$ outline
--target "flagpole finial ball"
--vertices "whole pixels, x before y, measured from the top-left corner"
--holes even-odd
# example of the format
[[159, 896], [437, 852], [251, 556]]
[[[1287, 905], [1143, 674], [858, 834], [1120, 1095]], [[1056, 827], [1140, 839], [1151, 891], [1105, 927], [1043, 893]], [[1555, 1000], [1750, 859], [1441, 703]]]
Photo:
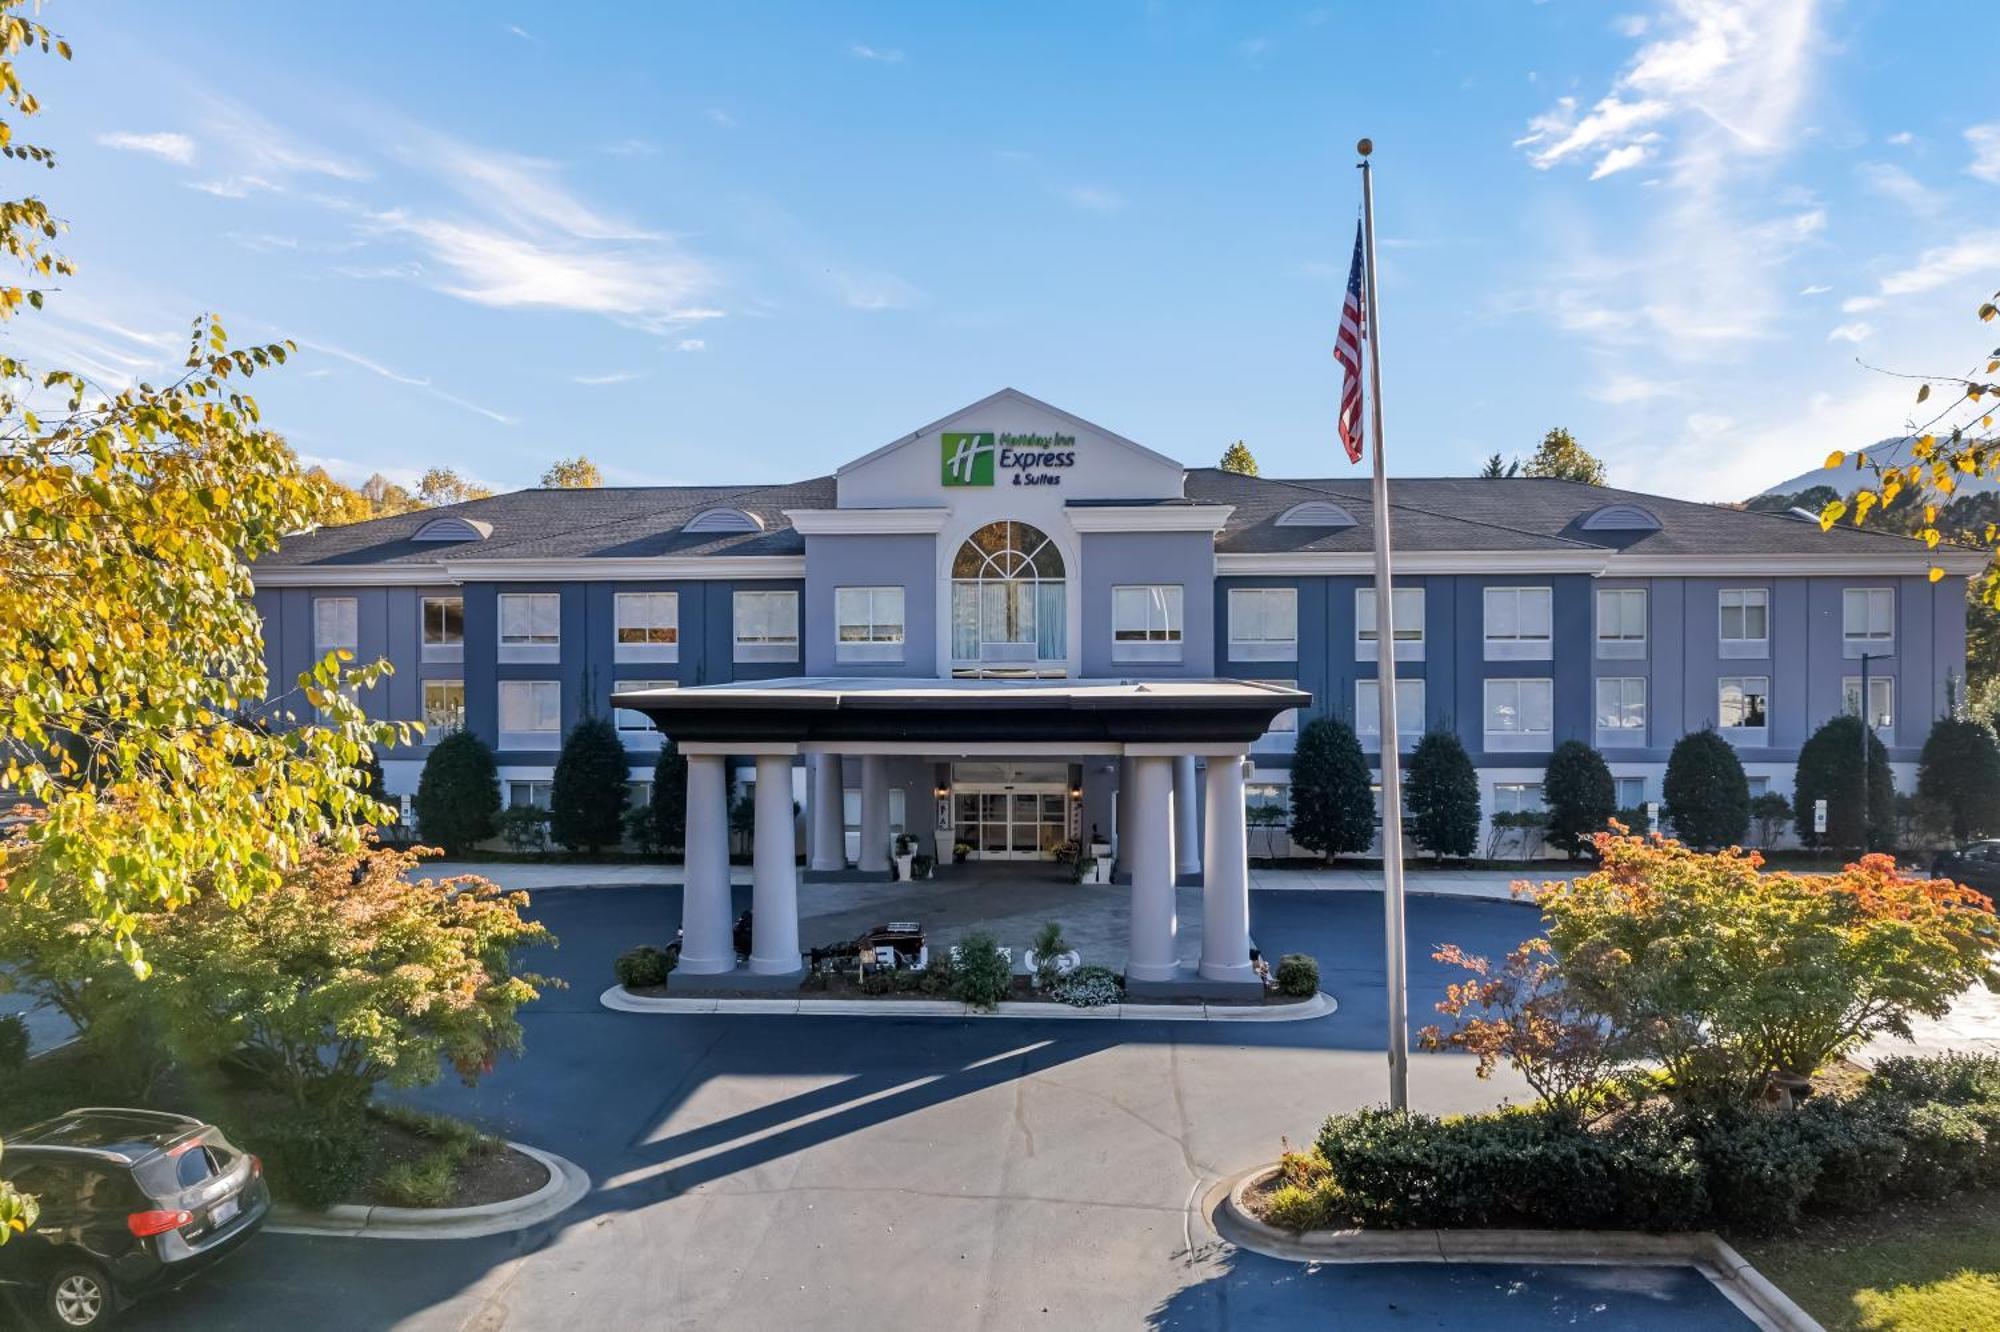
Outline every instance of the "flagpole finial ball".
[[1357, 144], [1357, 150], [1360, 155], [1364, 157], [1369, 156], [1372, 152], [1373, 147], [1372, 140], [1367, 138], [1361, 138]]

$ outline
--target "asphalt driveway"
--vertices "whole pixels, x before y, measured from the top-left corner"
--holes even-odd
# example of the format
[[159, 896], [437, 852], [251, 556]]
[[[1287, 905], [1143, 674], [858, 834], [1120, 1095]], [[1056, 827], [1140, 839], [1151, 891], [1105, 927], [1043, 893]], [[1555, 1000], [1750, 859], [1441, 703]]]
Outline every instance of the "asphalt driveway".
[[[1312, 951], [1341, 1011], [1320, 1021], [1248, 1025], [635, 1015], [599, 1008], [612, 956], [634, 942], [667, 937], [678, 917], [677, 888], [542, 891], [534, 906], [563, 942], [530, 963], [570, 981], [527, 1013], [527, 1050], [471, 1090], [448, 1081], [413, 1098], [573, 1158], [597, 1187], [572, 1211], [529, 1233], [474, 1241], [381, 1242], [268, 1235], [209, 1279], [140, 1311], [134, 1325], [196, 1329], [357, 1327], [421, 1329], [903, 1327], [1540, 1327], [1556, 1323], [1619, 1328], [1747, 1326], [1707, 1283], [1682, 1270], [1395, 1265], [1315, 1267], [1248, 1256], [1207, 1236], [1188, 1206], [1216, 1180], [1277, 1153], [1281, 1134], [1304, 1140], [1326, 1112], [1384, 1098], [1380, 901], [1362, 894], [1256, 893], [1252, 927], [1270, 951]], [[1512, 903], [1412, 898], [1412, 1016], [1421, 1023], [1447, 980], [1425, 945], [1449, 941], [1497, 953], [1533, 930], [1532, 910]], [[1431, 1055], [1414, 1061], [1413, 1100], [1433, 1112], [1484, 1108], [1519, 1087], [1475, 1080], [1466, 1059]]]

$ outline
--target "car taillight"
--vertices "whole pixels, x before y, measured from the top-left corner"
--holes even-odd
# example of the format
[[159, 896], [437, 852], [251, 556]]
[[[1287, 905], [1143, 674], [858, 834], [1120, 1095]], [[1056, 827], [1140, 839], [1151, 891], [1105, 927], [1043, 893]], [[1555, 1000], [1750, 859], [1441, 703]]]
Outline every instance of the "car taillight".
[[249, 1158], [251, 1165], [251, 1170], [253, 1178], [261, 1177], [262, 1173], [262, 1167], [261, 1158], [255, 1154], [251, 1154]]
[[192, 1220], [192, 1214], [185, 1210], [150, 1210], [129, 1214], [127, 1220], [128, 1228], [133, 1235], [139, 1237], [149, 1237], [176, 1230], [189, 1224]]

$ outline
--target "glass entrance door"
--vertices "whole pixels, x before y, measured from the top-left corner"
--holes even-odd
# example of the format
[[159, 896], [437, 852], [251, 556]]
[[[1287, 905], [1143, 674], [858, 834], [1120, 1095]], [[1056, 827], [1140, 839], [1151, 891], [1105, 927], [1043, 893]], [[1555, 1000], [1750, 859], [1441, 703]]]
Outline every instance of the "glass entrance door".
[[955, 840], [971, 847], [973, 858], [988, 860], [1021, 860], [1050, 859], [1067, 837], [1067, 794], [1063, 784], [958, 785], [954, 787]]

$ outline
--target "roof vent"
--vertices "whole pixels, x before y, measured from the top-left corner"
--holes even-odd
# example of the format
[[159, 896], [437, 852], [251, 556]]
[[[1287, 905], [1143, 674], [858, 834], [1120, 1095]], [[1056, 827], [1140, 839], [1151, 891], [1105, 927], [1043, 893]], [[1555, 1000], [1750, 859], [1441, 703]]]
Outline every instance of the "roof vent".
[[1787, 515], [1815, 523], [1821, 522], [1821, 516], [1799, 506], [1792, 506], [1787, 512]]
[[410, 537], [413, 541], [442, 543], [486, 540], [492, 534], [492, 525], [485, 521], [455, 516], [433, 518], [424, 524]]
[[717, 507], [698, 512], [685, 523], [682, 530], [691, 533], [742, 532], [764, 530], [764, 523], [760, 518], [742, 509], [730, 507]]
[[1583, 531], [1658, 531], [1663, 527], [1659, 519], [1652, 511], [1638, 505], [1621, 503], [1606, 506], [1586, 516], [1579, 525]]
[[1332, 501], [1317, 500], [1300, 503], [1283, 512], [1275, 521], [1276, 526], [1297, 527], [1343, 528], [1357, 525], [1357, 520], [1347, 509]]

